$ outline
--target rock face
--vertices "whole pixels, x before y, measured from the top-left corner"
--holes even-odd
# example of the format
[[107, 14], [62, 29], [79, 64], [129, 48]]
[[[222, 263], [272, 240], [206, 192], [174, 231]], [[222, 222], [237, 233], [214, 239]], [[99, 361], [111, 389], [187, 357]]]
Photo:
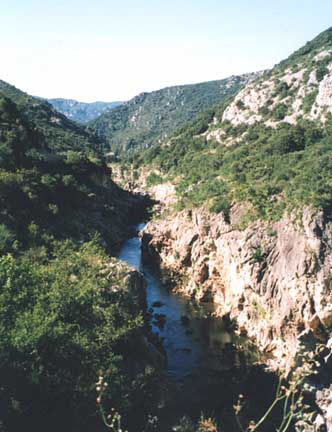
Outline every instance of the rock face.
[[224, 131], [224, 126], [228, 124], [234, 127], [240, 126], [245, 131], [243, 127], [261, 123], [269, 127], [276, 128], [280, 123], [296, 124], [301, 120], [317, 121], [324, 123], [331, 117], [332, 111], [332, 27], [319, 35], [313, 40], [285, 60], [247, 84], [233, 99], [223, 111], [221, 115], [216, 115], [206, 134], [207, 140], [214, 140], [226, 146], [236, 144], [236, 139], [230, 139]]
[[[146, 259], [153, 259], [159, 266], [165, 279], [170, 281], [175, 288], [199, 301], [214, 301], [218, 316], [228, 316], [236, 321], [241, 332], [246, 331], [262, 350], [271, 355], [270, 367], [287, 371], [294, 365], [299, 366], [297, 354], [304, 341], [311, 340], [311, 348], [305, 348], [306, 354], [311, 353], [313, 358], [325, 354], [315, 365], [319, 370], [320, 382], [314, 382], [312, 394], [321, 410], [314, 421], [300, 429], [309, 432], [331, 430], [330, 390], [332, 357], [329, 343], [332, 324], [332, 215], [303, 207], [299, 215], [286, 215], [277, 222], [257, 221], [242, 229], [245, 212], [245, 203], [236, 203], [231, 210], [230, 218], [209, 213], [203, 208], [175, 213], [149, 223], [144, 230], [142, 237], [143, 251]], [[261, 126], [267, 133], [274, 132], [268, 128], [282, 128], [282, 123], [295, 124], [305, 121], [309, 128], [311, 121], [330, 124], [332, 111], [332, 28], [324, 32], [278, 65], [248, 83], [223, 110], [216, 112], [215, 116], [203, 134], [208, 145], [199, 155], [203, 158], [210, 153], [217, 153], [220, 147], [232, 146], [239, 142], [244, 146], [248, 135], [248, 145]], [[226, 153], [221, 152], [214, 158], [221, 167]], [[194, 195], [193, 181], [189, 181], [187, 188], [186, 193]], [[228, 175], [220, 169], [217, 180], [222, 179]], [[185, 178], [185, 170], [191, 164], [185, 165], [179, 171]], [[278, 200], [283, 198], [281, 194], [272, 198]], [[215, 141], [209, 148], [209, 140]], [[257, 138], [257, 147], [262, 143]], [[209, 205], [207, 196], [205, 206]], [[257, 128], [248, 126], [257, 124]]]
[[260, 221], [252, 224], [243, 231], [237, 228], [241, 210], [240, 206], [232, 208], [230, 224], [226, 223], [222, 215], [213, 215], [202, 208], [194, 211], [183, 211], [167, 218], [149, 222], [142, 234], [143, 258], [156, 261], [165, 279], [171, 281], [177, 290], [200, 301], [214, 301], [218, 316], [228, 315], [236, 321], [241, 332], [247, 332], [248, 336], [256, 341], [259, 348], [271, 357], [268, 363], [273, 369], [288, 370], [293, 366], [297, 350], [306, 340], [310, 340], [310, 347], [306, 351], [314, 353], [320, 364], [318, 378], [312, 382], [310, 400], [316, 402], [312, 418], [298, 423], [299, 430], [306, 432], [332, 432], [332, 381], [331, 377], [332, 363], [331, 347], [332, 303], [332, 221], [322, 213], [315, 213], [309, 208], [304, 209], [300, 219], [284, 218], [272, 224]]
[[[314, 57], [311, 63], [300, 63], [296, 65], [296, 72], [290, 67], [280, 71], [279, 67], [254, 82], [249, 84], [241, 91], [237, 95], [224, 111], [222, 118], [223, 122], [227, 121], [235, 125], [246, 124], [250, 125], [262, 121], [267, 125], [275, 127], [278, 123], [283, 122], [294, 124], [302, 117], [311, 120], [325, 121], [328, 114], [332, 112], [332, 51], [325, 51], [323, 47], [319, 54], [325, 53], [323, 77], [319, 76], [322, 61], [319, 55]], [[275, 116], [274, 112], [280, 105], [285, 107], [285, 114]]]
[[255, 223], [242, 231], [236, 228], [238, 215], [241, 209], [233, 209], [230, 224], [226, 223], [222, 215], [212, 215], [203, 209], [182, 212], [162, 220], [151, 222], [146, 226], [143, 235], [144, 254], [157, 260], [162, 270], [166, 271], [170, 278], [175, 277], [181, 281], [178, 287], [181, 291], [200, 300], [213, 298], [219, 315], [230, 313], [231, 317], [236, 319], [240, 327], [245, 329], [261, 348], [274, 354], [273, 365], [285, 369], [291, 362], [298, 347], [298, 336], [303, 332], [311, 329], [317, 339], [323, 342], [327, 341], [329, 327], [332, 323], [332, 272], [332, 224], [322, 213], [314, 214], [309, 208], [303, 211], [302, 219], [296, 222], [287, 217], [271, 225], [263, 222]]

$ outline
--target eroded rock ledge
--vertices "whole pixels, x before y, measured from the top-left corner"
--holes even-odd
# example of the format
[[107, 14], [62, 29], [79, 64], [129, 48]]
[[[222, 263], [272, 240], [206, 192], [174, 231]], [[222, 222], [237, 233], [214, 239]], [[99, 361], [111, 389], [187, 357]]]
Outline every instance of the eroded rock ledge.
[[271, 224], [264, 222], [253, 223], [244, 230], [236, 229], [237, 220], [241, 211], [240, 207], [233, 209], [230, 224], [226, 223], [222, 215], [211, 214], [202, 209], [181, 212], [163, 219], [149, 222], [143, 233], [143, 248], [145, 254], [159, 261], [160, 268], [179, 280], [177, 289], [199, 300], [211, 297], [215, 303], [218, 315], [229, 313], [248, 334], [255, 339], [261, 349], [273, 353], [273, 367], [286, 368], [293, 359], [297, 349], [299, 336], [312, 330], [318, 342], [327, 342], [332, 324], [332, 224], [322, 212], [316, 213], [307, 208], [303, 211], [302, 218], [294, 220], [286, 216], [278, 222]]
[[287, 370], [292, 367], [299, 344], [305, 344], [308, 352], [325, 353], [323, 358], [319, 358], [319, 374], [309, 387], [310, 398], [315, 406], [311, 421], [299, 424], [300, 430], [307, 432], [332, 431], [332, 226], [331, 219], [322, 212], [315, 212], [308, 208], [304, 209], [301, 217], [294, 219], [288, 216], [272, 224], [260, 221], [252, 224], [243, 230], [237, 229], [242, 212], [241, 205], [231, 211], [231, 223], [227, 223], [221, 215], [211, 214], [202, 208], [191, 211], [186, 210], [159, 220], [149, 222], [142, 234], [143, 258], [156, 261], [166, 280], [171, 281], [175, 289], [200, 301], [213, 300], [216, 306], [216, 313], [220, 316], [227, 314], [238, 322], [240, 332], [246, 331], [248, 336], [256, 341], [258, 348], [272, 355], [269, 365], [272, 369]]

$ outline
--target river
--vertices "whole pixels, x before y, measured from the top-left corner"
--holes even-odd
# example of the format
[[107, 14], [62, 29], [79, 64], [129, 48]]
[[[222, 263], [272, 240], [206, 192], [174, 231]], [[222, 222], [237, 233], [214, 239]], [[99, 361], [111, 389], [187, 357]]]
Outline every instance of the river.
[[[135, 236], [124, 242], [117, 257], [144, 274], [147, 284], [147, 304], [152, 316], [151, 320], [152, 330], [161, 337], [167, 356], [166, 381], [164, 396], [159, 415], [161, 424], [157, 431], [171, 431], [174, 424], [184, 415], [196, 421], [200, 417], [201, 412], [216, 419], [221, 424], [224, 432], [234, 432], [240, 429], [236, 426], [232, 407], [241, 392], [249, 396], [246, 408], [248, 415], [259, 416], [268, 405], [275, 378], [266, 372], [262, 366], [254, 364], [257, 352], [246, 338], [237, 336], [231, 329], [231, 323], [212, 317], [213, 305], [205, 304], [198, 306], [185, 297], [171, 292], [163, 285], [157, 271], [153, 266], [142, 263], [140, 237]], [[144, 228], [144, 223], [137, 226], [138, 231]]]

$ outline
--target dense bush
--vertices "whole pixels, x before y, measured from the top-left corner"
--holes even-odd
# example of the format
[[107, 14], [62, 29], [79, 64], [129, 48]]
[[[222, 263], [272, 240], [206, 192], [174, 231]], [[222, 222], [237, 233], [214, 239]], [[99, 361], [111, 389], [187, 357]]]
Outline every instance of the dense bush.
[[95, 401], [94, 384], [100, 368], [116, 371], [114, 377], [109, 377], [113, 401], [115, 406], [126, 398], [121, 389], [124, 382], [124, 364], [121, 360], [124, 343], [142, 323], [135, 302], [127, 291], [121, 288], [124, 283], [122, 274], [114, 266], [112, 276], [107, 279], [100, 274], [106, 258], [100, 248], [94, 243], [87, 243], [78, 249], [73, 243], [67, 241], [54, 244], [51, 261], [39, 253], [39, 262], [34, 261], [31, 252], [17, 259], [10, 255], [0, 257], [0, 370], [1, 384], [0, 395], [2, 413], [1, 418], [8, 430], [18, 430], [29, 425], [29, 430], [64, 430], [86, 430], [95, 415]]
[[278, 96], [280, 100], [284, 99], [285, 98], [289, 95], [290, 89], [287, 83], [283, 81], [279, 81], [275, 89], [273, 96], [274, 97]]
[[329, 73], [329, 70], [326, 65], [322, 64], [321, 64], [317, 67], [316, 72], [316, 77], [318, 81], [318, 82], [322, 81], [325, 76]]
[[310, 112], [315, 101], [317, 97], [318, 93], [318, 89], [316, 89], [312, 91], [305, 96], [302, 101], [302, 108], [304, 112], [306, 114]]
[[[105, 239], [112, 240], [112, 230], [110, 222], [118, 218], [114, 206], [116, 198], [120, 202], [126, 200], [126, 194], [119, 191], [110, 179], [111, 172], [107, 168], [102, 157], [88, 150], [59, 149], [53, 142], [49, 145], [47, 137], [37, 130], [21, 112], [20, 107], [7, 97], [0, 97], [0, 222], [1, 228], [0, 250], [13, 252], [15, 248], [28, 248], [33, 240], [34, 244], [47, 244], [50, 237], [63, 239], [69, 237], [88, 241], [94, 231], [98, 231]], [[33, 239], [29, 230], [32, 223], [36, 226]]]
[[277, 121], [283, 120], [287, 114], [288, 110], [287, 104], [281, 103], [274, 106], [271, 112], [273, 119]]
[[152, 171], [147, 177], [146, 182], [147, 186], [153, 186], [162, 183], [163, 180], [161, 176], [156, 173], [157, 172]]
[[291, 210], [309, 204], [319, 208], [330, 209], [332, 204], [331, 183], [331, 152], [332, 144], [331, 137], [332, 121], [330, 116], [325, 125], [310, 121], [301, 120], [296, 127], [283, 122], [275, 128], [268, 127], [263, 124], [233, 126], [228, 123], [219, 125], [227, 136], [238, 140], [237, 144], [227, 147], [212, 141], [206, 141], [204, 136], [197, 136], [189, 133], [194, 128], [191, 124], [187, 130], [182, 127], [182, 133], [172, 138], [172, 146], [151, 148], [135, 159], [144, 164], [153, 164], [159, 167], [172, 178], [182, 178], [177, 183], [177, 190], [179, 198], [178, 208], [207, 204], [212, 211], [221, 211], [227, 216], [233, 202], [250, 202], [251, 217], [279, 218], [286, 209]]
[[[47, 110], [41, 109], [40, 104], [31, 98], [31, 103], [13, 88], [8, 89], [19, 99], [17, 104], [10, 98], [0, 95], [0, 383], [0, 429], [9, 432], [24, 429], [37, 431], [80, 430], [91, 430], [96, 421], [95, 381], [101, 367], [114, 373], [110, 377], [112, 404], [127, 414], [133, 396], [129, 360], [133, 366], [136, 360], [128, 347], [128, 341], [141, 325], [138, 302], [125, 288], [125, 272], [117, 262], [102, 276], [106, 257], [101, 247], [94, 242], [87, 242], [99, 233], [104, 245], [110, 248], [116, 243], [122, 225], [128, 225], [127, 194], [119, 189], [111, 182], [110, 173], [97, 150], [81, 144], [82, 133], [64, 125], [55, 133], [56, 127], [47, 121]], [[44, 113], [37, 128], [35, 124]], [[74, 139], [72, 147], [67, 140]], [[121, 360], [123, 356], [128, 356], [128, 360]]]

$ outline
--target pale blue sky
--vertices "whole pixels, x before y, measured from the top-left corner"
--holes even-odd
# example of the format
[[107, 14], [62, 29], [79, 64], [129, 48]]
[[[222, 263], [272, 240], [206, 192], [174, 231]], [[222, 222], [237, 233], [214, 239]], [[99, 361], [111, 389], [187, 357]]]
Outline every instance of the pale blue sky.
[[139, 92], [152, 90], [172, 85], [219, 79], [236, 74], [269, 68], [324, 30], [332, 25], [332, 0], [163, 0], [51, 0], [0, 0], [0, 39], [1, 69], [0, 78], [32, 94], [47, 97], [60, 97], [73, 98], [84, 101], [129, 99]]

